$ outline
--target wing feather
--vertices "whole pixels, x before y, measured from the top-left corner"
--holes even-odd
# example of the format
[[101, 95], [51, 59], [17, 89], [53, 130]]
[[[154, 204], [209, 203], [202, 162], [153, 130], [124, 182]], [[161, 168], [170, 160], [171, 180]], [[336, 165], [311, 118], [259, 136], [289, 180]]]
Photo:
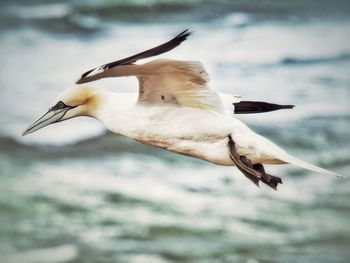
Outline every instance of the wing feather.
[[82, 74], [81, 78], [75, 84], [80, 84], [92, 81], [98, 79], [103, 78], [105, 74], [101, 74], [113, 68], [118, 67], [124, 65], [130, 65], [141, 59], [147, 58], [161, 54], [169, 51], [173, 49], [179, 45], [188, 38], [191, 33], [188, 29], [179, 34], [175, 37], [169, 41], [160, 45], [142, 52], [119, 60], [108, 63], [90, 70], [89, 70]]
[[224, 107], [221, 98], [218, 93], [208, 87], [209, 76], [200, 62], [192, 61], [184, 61], [164, 59], [159, 59], [141, 65], [144, 69], [142, 74], [137, 75], [140, 84], [139, 87], [139, 103], [170, 103], [209, 110], [217, 112], [223, 112]]
[[200, 62], [163, 59], [156, 60], [142, 64], [134, 64], [137, 60], [154, 56], [161, 54], [170, 50], [181, 44], [191, 34], [187, 29], [169, 41], [161, 45], [126, 58], [112, 62], [90, 70], [84, 73], [76, 83], [80, 84], [103, 78], [127, 76], [134, 76], [138, 78], [139, 82], [139, 103], [166, 103], [199, 108], [219, 112], [224, 112], [221, 97], [213, 90], [208, 87], [209, 76]]

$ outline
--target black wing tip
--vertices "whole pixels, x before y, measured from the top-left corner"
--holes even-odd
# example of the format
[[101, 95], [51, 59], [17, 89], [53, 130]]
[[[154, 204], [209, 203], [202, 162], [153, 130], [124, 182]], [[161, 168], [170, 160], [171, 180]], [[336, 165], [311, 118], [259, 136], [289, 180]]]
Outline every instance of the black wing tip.
[[278, 111], [278, 109], [292, 109], [296, 106], [294, 105], [283, 105], [275, 104]]
[[285, 109], [293, 109], [295, 106], [296, 105], [284, 105]]
[[82, 79], [89, 75], [94, 69], [90, 69], [92, 70], [89, 70], [82, 74], [81, 79]]
[[190, 29], [186, 29], [184, 30], [179, 34], [178, 35], [178, 36], [182, 36], [187, 37], [192, 34], [193, 34], [193, 31], [190, 31]]
[[[168, 51], [179, 45], [189, 37], [193, 32], [188, 29], [186, 29], [174, 37], [174, 38], [167, 42], [161, 45], [165, 45], [168, 47], [162, 52], [158, 54], [160, 54]], [[124, 59], [121, 60], [116, 62], [108, 63], [102, 66], [101, 65], [101, 69], [106, 70], [113, 67], [124, 64]], [[96, 69], [91, 69], [82, 74], [79, 80], [75, 82], [77, 83], [75, 84], [81, 84], [87, 82], [85, 81], [84, 81], [89, 74], [95, 70]]]
[[94, 71], [94, 69], [90, 69], [92, 70], [89, 70], [82, 74], [79, 80], [76, 81], [75, 84], [80, 84], [84, 83], [85, 78], [92, 72]]
[[232, 103], [235, 107], [234, 112], [237, 114], [243, 114], [260, 113], [267, 112], [284, 109], [292, 109], [296, 106], [294, 105], [283, 105], [258, 101], [243, 101], [236, 103]]
[[83, 80], [83, 78], [81, 78], [74, 83], [78, 85], [84, 83]]
[[191, 31], [188, 29], [187, 29], [183, 31], [176, 36], [173, 40], [176, 40], [180, 42], [178, 43], [180, 43], [186, 40], [189, 36], [193, 34], [193, 31]]

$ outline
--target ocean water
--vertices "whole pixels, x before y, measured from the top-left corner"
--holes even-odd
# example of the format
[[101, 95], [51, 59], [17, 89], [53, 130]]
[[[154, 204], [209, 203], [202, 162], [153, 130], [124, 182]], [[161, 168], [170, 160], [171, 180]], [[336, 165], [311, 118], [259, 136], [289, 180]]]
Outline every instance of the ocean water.
[[[202, 61], [211, 76], [210, 86], [222, 92], [241, 95], [248, 100], [259, 100], [296, 105], [295, 109], [256, 115], [237, 116], [256, 131], [274, 141], [298, 157], [345, 175], [350, 175], [350, 105], [350, 6], [347, 1], [278, 1], [202, 0], [86, 1], [2, 0], [0, 14], [0, 92], [0, 263], [104, 262], [160, 263], [169, 262], [267, 262], [350, 262], [350, 181], [317, 174], [289, 166], [269, 166], [271, 173], [282, 177], [284, 183], [277, 192], [262, 186], [258, 189], [235, 168], [219, 166], [142, 145], [107, 132], [95, 119], [79, 118], [48, 127], [30, 136], [20, 137], [26, 126], [46, 111], [52, 101], [59, 93], [73, 84], [80, 74], [93, 67], [123, 57], [164, 42], [187, 27], [195, 33], [179, 47], [162, 57]], [[127, 92], [137, 90], [137, 81], [132, 78], [103, 80], [89, 84], [98, 88]]]

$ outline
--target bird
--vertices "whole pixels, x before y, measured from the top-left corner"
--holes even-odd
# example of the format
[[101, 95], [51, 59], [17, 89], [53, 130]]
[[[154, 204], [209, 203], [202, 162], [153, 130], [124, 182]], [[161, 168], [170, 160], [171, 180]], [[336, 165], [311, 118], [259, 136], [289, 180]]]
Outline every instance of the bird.
[[[90, 70], [81, 75], [75, 86], [67, 89], [56, 98], [47, 112], [24, 131], [23, 136], [34, 132], [48, 125], [81, 116], [87, 116], [99, 120], [107, 129], [113, 133], [125, 136], [143, 144], [164, 149], [173, 152], [207, 161], [218, 165], [229, 166], [235, 166], [250, 180], [259, 187], [261, 182], [276, 190], [282, 179], [265, 171], [264, 164], [291, 164], [314, 172], [342, 177], [341, 175], [309, 163], [295, 157], [268, 139], [255, 132], [234, 115], [238, 114], [257, 113], [283, 109], [291, 109], [295, 105], [282, 105], [258, 101], [243, 101], [240, 96], [220, 93], [208, 86], [209, 76], [200, 62], [169, 59], [157, 59], [136, 65], [137, 61], [167, 52], [178, 46], [189, 37], [192, 32], [185, 30], [167, 42], [132, 56], [105, 64]], [[139, 92], [119, 93], [82, 85], [88, 82], [111, 77], [125, 77], [132, 76], [137, 78], [139, 82]]]

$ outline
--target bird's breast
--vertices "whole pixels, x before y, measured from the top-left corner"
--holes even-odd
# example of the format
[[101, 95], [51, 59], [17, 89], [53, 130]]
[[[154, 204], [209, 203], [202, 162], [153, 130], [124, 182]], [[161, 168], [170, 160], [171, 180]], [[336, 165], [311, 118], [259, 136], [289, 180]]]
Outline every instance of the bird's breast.
[[111, 113], [100, 115], [102, 121], [108, 129], [115, 133], [120, 134], [147, 145], [162, 148], [174, 152], [208, 161], [216, 164], [225, 165], [234, 165], [229, 156], [228, 146], [228, 136], [232, 130], [230, 123], [223, 117], [213, 113], [198, 109], [182, 107], [143, 107], [139, 106], [123, 112], [124, 114]]
[[228, 140], [227, 138], [218, 137], [214, 137], [210, 136], [210, 137], [198, 139], [198, 138], [185, 137], [175, 138], [177, 137], [167, 138], [161, 138], [157, 137], [153, 138], [146, 137], [134, 139], [137, 141], [144, 144], [165, 149], [173, 152], [192, 157], [200, 159], [213, 163], [221, 165], [227, 165], [231, 166], [233, 163], [229, 156], [229, 151], [227, 146]]

